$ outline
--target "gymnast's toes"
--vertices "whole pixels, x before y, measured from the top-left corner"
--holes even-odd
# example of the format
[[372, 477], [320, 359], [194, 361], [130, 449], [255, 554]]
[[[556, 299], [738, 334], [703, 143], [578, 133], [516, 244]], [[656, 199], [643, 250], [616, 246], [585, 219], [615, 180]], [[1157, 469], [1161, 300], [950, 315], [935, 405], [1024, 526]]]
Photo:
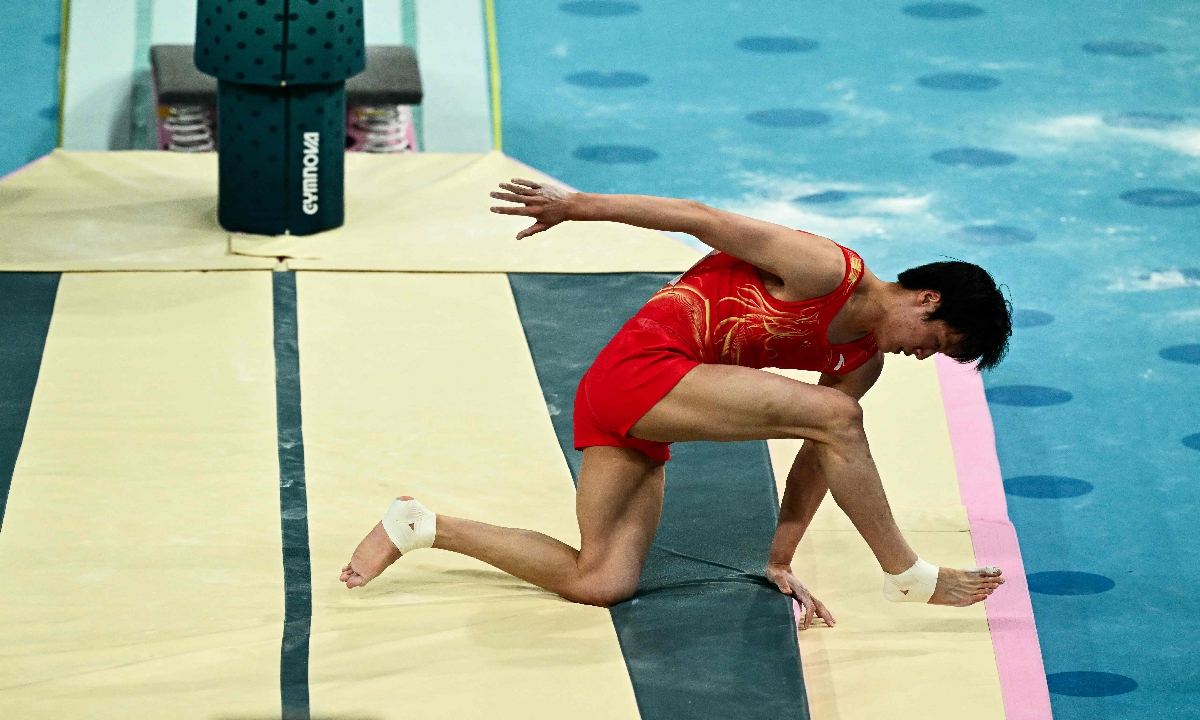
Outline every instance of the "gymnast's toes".
[[1005, 581], [999, 568], [993, 567], [966, 569], [957, 569], [943, 567], [939, 569], [936, 588], [933, 595], [928, 602], [932, 604], [965, 607], [984, 600]]
[[376, 524], [355, 550], [349, 563], [342, 569], [340, 580], [350, 589], [366, 585], [402, 555], [393, 543], [384, 529], [382, 522]]

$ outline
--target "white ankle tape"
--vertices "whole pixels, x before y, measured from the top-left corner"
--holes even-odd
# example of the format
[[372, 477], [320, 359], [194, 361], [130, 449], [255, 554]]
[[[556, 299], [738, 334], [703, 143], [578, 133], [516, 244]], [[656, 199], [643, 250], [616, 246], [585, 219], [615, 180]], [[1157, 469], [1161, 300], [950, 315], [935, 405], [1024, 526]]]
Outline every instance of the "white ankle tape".
[[432, 547], [436, 533], [436, 515], [414, 500], [395, 500], [389, 508], [382, 521], [383, 528], [393, 543], [403, 555], [415, 549]]
[[927, 603], [935, 591], [938, 577], [938, 567], [918, 558], [912, 567], [897, 576], [885, 573], [884, 590], [884, 597], [888, 600], [894, 602], [914, 602]]

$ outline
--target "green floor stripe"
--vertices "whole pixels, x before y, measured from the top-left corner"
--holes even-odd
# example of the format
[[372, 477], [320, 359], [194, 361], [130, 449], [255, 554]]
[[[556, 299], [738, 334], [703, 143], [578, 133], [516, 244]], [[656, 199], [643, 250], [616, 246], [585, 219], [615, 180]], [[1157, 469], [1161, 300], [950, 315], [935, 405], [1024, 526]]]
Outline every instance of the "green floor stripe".
[[2, 529], [5, 509], [17, 460], [30, 410], [60, 279], [59, 273], [0, 273], [0, 529]]
[[284, 720], [308, 720], [310, 713], [308, 671], [312, 610], [311, 571], [300, 389], [296, 278], [294, 273], [273, 272], [274, 324], [280, 496], [285, 592], [285, 621], [281, 649], [280, 681], [283, 716]]
[[[635, 597], [611, 612], [644, 720], [684, 718], [808, 719], [808, 712], [791, 603], [762, 577], [777, 516], [776, 490], [766, 444], [762, 442], [676, 444], [667, 471], [667, 488], [662, 521]], [[509, 277], [554, 428], [573, 474], [578, 474], [580, 454], [572, 448], [572, 404], [577, 383], [601, 348], [646, 299], [670, 279], [670, 275], [648, 274], [583, 275], [515, 274]]]

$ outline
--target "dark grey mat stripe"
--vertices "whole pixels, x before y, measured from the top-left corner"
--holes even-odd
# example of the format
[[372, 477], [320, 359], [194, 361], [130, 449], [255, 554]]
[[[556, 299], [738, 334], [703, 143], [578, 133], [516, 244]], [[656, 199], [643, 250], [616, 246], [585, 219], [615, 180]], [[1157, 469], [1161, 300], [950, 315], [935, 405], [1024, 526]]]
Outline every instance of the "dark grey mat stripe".
[[14, 471], [26, 427], [56, 297], [60, 273], [0, 273], [0, 530], [2, 526]]
[[282, 713], [284, 720], [308, 720], [310, 716], [308, 669], [312, 611], [311, 566], [308, 528], [298, 343], [296, 277], [294, 273], [275, 272], [273, 276], [274, 324], [278, 442], [280, 473], [280, 502], [285, 592], [285, 621], [281, 648], [280, 675]]
[[[771, 587], [762, 576], [777, 516], [777, 497], [766, 442], [676, 444], [667, 471], [667, 491], [661, 525], [634, 598], [610, 611], [644, 720], [684, 718], [806, 720], [809, 715], [790, 600]], [[509, 278], [554, 427], [573, 474], [577, 475], [581, 454], [572, 448], [572, 404], [577, 383], [598, 352], [625, 321], [672, 276], [660, 274], [571, 275], [513, 274]]]

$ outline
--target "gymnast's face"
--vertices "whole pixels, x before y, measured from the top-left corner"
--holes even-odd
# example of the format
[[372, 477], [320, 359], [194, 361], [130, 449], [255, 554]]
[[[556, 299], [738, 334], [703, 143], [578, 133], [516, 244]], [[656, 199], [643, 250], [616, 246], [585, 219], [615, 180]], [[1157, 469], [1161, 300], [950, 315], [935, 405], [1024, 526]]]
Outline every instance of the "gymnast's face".
[[941, 298], [939, 292], [928, 290], [913, 292], [912, 301], [901, 304], [889, 315], [889, 321], [875, 332], [876, 345], [884, 352], [914, 356], [922, 360], [938, 352], [949, 352], [963, 338], [943, 320], [928, 320], [928, 316], [937, 308]]

